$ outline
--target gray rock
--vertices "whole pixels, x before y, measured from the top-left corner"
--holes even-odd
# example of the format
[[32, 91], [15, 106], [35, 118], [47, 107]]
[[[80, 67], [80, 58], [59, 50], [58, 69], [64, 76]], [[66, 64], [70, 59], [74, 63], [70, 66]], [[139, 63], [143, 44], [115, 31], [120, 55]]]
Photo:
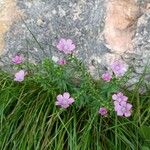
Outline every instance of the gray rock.
[[[99, 38], [99, 36], [103, 29], [104, 23], [104, 13], [105, 11], [104, 0], [92, 0], [94, 1], [83, 0], [79, 1], [75, 0], [53, 0], [49, 1], [45, 0], [46, 1], [36, 0], [31, 1], [21, 0], [23, 1], [18, 1], [18, 5], [26, 16], [23, 21], [19, 21], [12, 26], [9, 32], [7, 32], [5, 39], [6, 43], [4, 51], [4, 55], [7, 57], [19, 52], [27, 53], [27, 49], [33, 59], [40, 60], [44, 57], [54, 55], [59, 55], [57, 50], [55, 46], [59, 38], [63, 37], [66, 38], [71, 38], [75, 42], [77, 46], [76, 55], [89, 63], [89, 58], [93, 53], [101, 56], [105, 53], [109, 52], [109, 50], [105, 45]], [[44, 53], [39, 47], [32, 35], [33, 34], [39, 42], [41, 46], [44, 50]], [[24, 21], [26, 24], [25, 26]], [[28, 31], [27, 26], [29, 29]], [[31, 35], [30, 30], [32, 33]]]
[[[77, 46], [75, 53], [78, 58], [83, 60], [86, 65], [93, 68], [92, 70], [94, 77], [98, 77], [99, 73], [98, 72], [102, 73], [104, 69], [106, 69], [112, 59], [121, 58], [132, 67], [134, 68], [134, 76], [137, 76], [136, 81], [143, 71], [145, 66], [150, 58], [150, 10], [144, 10], [140, 18], [138, 18], [138, 22], [136, 28], [136, 33], [133, 38], [134, 47], [133, 51], [127, 51], [122, 54], [111, 53], [111, 48], [106, 42], [103, 36], [103, 32], [105, 23], [106, 8], [107, 2], [106, 0], [44, 0], [17, 0], [17, 4], [19, 9], [23, 12], [22, 19], [15, 22], [5, 36], [5, 47], [1, 56], [1, 62], [5, 62], [3, 65], [9, 64], [11, 60], [11, 57], [17, 53], [23, 53], [25, 57], [29, 56], [29, 59], [33, 61], [38, 62], [45, 57], [50, 57], [55, 56], [62, 57], [62, 53], [61, 55], [56, 48], [56, 44], [61, 37], [67, 38], [71, 38], [75, 42]], [[140, 0], [139, 1], [140, 6], [143, 7], [144, 5], [144, 1]], [[97, 67], [92, 66], [93, 62]], [[97, 68], [100, 70], [97, 72]]]
[[[136, 33], [133, 40], [134, 46], [134, 47], [133, 51], [130, 51], [126, 52], [124, 59], [133, 67], [134, 75], [136, 75], [138, 77], [136, 81], [140, 78], [143, 73], [145, 69], [147, 70], [145, 78], [146, 79], [145, 82], [150, 81], [149, 79], [150, 77], [150, 71], [149, 67], [150, 63], [150, 10], [147, 10], [139, 19], [137, 25]], [[132, 83], [132, 80], [131, 81]]]

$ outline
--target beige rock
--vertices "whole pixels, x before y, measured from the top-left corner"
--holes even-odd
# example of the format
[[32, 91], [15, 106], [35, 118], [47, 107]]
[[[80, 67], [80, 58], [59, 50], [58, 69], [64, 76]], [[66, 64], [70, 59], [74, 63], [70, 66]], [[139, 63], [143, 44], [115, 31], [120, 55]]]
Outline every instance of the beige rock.
[[131, 49], [132, 49], [132, 38], [135, 32], [134, 27], [135, 29], [136, 23], [136, 22], [140, 14], [140, 9], [136, 2], [133, 0], [110, 0], [109, 2], [108, 0], [107, 6], [105, 24], [104, 33], [104, 37], [107, 43], [113, 52], [118, 53], [124, 53], [126, 50]]
[[150, 9], [150, 3], [147, 4], [147, 9]]
[[13, 22], [19, 18], [19, 11], [16, 5], [16, 1], [14, 0], [2, 0], [2, 3], [0, 3], [0, 53], [1, 55], [4, 45], [4, 36], [5, 34], [9, 29]]

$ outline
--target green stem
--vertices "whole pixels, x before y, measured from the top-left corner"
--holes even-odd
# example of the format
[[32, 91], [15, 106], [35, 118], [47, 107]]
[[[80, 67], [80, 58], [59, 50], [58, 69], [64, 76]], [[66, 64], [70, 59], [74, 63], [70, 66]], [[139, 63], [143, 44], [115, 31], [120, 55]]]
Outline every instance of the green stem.
[[118, 119], [116, 114], [115, 119], [115, 150], [117, 150], [118, 140], [118, 136], [117, 138], [118, 134], [117, 125]]

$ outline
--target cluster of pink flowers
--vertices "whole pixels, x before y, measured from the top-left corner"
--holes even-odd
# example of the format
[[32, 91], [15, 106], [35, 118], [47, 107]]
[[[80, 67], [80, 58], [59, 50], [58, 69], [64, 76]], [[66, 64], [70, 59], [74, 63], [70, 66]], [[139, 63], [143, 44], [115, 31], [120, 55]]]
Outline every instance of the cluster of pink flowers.
[[67, 39], [61, 38], [58, 44], [57, 45], [58, 50], [66, 54], [71, 54], [74, 50], [76, 47], [72, 40], [71, 39]]
[[12, 63], [15, 64], [21, 64], [23, 61], [23, 56], [19, 55], [15, 55], [12, 59]]
[[[118, 116], [124, 116], [128, 117], [131, 116], [131, 110], [132, 106], [131, 104], [127, 102], [128, 98], [129, 97], [124, 96], [123, 93], [119, 92], [118, 93], [113, 95], [112, 98], [114, 100], [114, 104], [115, 110], [116, 111]], [[126, 64], [120, 60], [115, 60], [114, 62], [110, 64], [110, 67], [113, 73], [116, 77], [121, 77], [126, 73], [128, 68]], [[102, 76], [102, 78], [103, 80], [108, 82], [111, 81], [112, 77], [112, 73], [107, 71], [108, 72], [105, 72]], [[105, 107], [101, 107], [103, 108], [100, 108], [99, 112], [102, 116], [106, 116], [107, 114], [107, 109]]]
[[[119, 92], [117, 93], [112, 95], [112, 99], [114, 100], [114, 108], [118, 116], [123, 116], [127, 117], [131, 116], [132, 109], [132, 105], [131, 104], [126, 101], [128, 101], [128, 97], [124, 96], [123, 93]], [[127, 70], [127, 65], [122, 62], [123, 61], [117, 60], [110, 64], [111, 72], [106, 71], [102, 76], [102, 78], [103, 80], [108, 82], [111, 81], [112, 77], [112, 73], [113, 74], [117, 77], [120, 77], [124, 75]], [[59, 51], [63, 52], [65, 54], [72, 54], [74, 50], [76, 47], [72, 40], [71, 39], [67, 39], [61, 38], [58, 43], [56, 47], [57, 47]], [[55, 105], [65, 109], [67, 108], [75, 102], [74, 98], [72, 98], [68, 92], [66, 92], [58, 95], [56, 100]], [[24, 79], [27, 73], [23, 70], [19, 70], [15, 75], [14, 81], [22, 82]], [[23, 56], [19, 55], [16, 55], [16, 56], [12, 58], [12, 63], [15, 64], [21, 64], [23, 61]], [[52, 60], [61, 65], [63, 65], [67, 63], [65, 59], [62, 58], [60, 59], [53, 57]], [[100, 115], [105, 116], [107, 116], [108, 112], [108, 109], [104, 107], [100, 107], [99, 111], [98, 111]]]
[[126, 64], [120, 60], [117, 60], [113, 62], [110, 66], [116, 77], [120, 77], [124, 75], [126, 72], [128, 68]]
[[[72, 54], [72, 53], [76, 47], [72, 40], [71, 39], [67, 39], [61, 38], [56, 47], [57, 47], [59, 51], [63, 52], [65, 54]], [[74, 100], [71, 96], [70, 98], [70, 94], [68, 92], [64, 92], [66, 93], [63, 93], [63, 95], [59, 94], [57, 97], [57, 100], [55, 104], [61, 107], [61, 108], [65, 108], [65, 109], [67, 108], [74, 103]], [[56, 61], [58, 62], [57, 63], [61, 65], [63, 65], [67, 63], [65, 59], [60, 59]]]
[[105, 116], [107, 116], [108, 111], [107, 108], [103, 107], [100, 107], [99, 111], [98, 111], [100, 115]]
[[[23, 70], [18, 71], [16, 74], [15, 72], [15, 76], [14, 81], [22, 82], [23, 81], [26, 74], [27, 73]], [[16, 64], [21, 64], [23, 61], [23, 56], [18, 54], [16, 55], [12, 58], [12, 63], [18, 65]]]
[[[74, 50], [76, 47], [72, 40], [71, 39], [67, 39], [61, 38], [56, 47], [58, 48], [58, 50], [66, 54], [71, 54]], [[14, 81], [18, 81], [19, 82], [23, 81], [26, 74], [24, 70], [19, 70], [21, 71], [18, 71], [15, 75]], [[18, 54], [16, 55], [12, 58], [12, 63], [15, 64], [21, 64], [23, 61], [23, 56]], [[58, 59], [56, 62], [60, 65], [65, 65], [67, 63], [66, 60], [61, 58], [62, 59]]]
[[60, 65], [64, 65], [67, 64], [66, 60], [64, 59], [60, 59], [56, 62]]
[[[114, 62], [110, 64], [110, 67], [112, 71], [115, 75], [116, 77], [120, 77], [124, 75], [126, 72], [128, 68], [127, 65], [120, 60], [115, 60]], [[108, 72], [106, 72], [102, 75], [102, 79], [105, 81], [109, 82], [112, 78], [112, 73], [107, 71]]]
[[68, 92], [64, 92], [66, 93], [63, 93], [63, 95], [59, 94], [57, 97], [57, 100], [55, 104], [61, 107], [61, 108], [65, 108], [65, 109], [69, 107], [73, 102], [74, 104], [74, 100], [71, 96], [70, 98], [70, 94]]
[[14, 82], [15, 81], [22, 82], [23, 81], [26, 74], [27, 73], [23, 70], [21, 70], [15, 74]]
[[109, 82], [112, 78], [112, 76], [108, 71], [106, 72], [102, 75], [102, 79], [105, 81]]
[[[114, 108], [118, 116], [121, 116], [130, 117], [132, 112], [132, 104], [128, 103], [128, 97], [124, 95], [122, 94], [124, 93], [119, 92], [117, 93], [112, 95], [112, 98], [114, 102]], [[108, 112], [107, 108], [103, 107], [100, 107], [99, 111], [98, 111], [100, 115], [104, 116], [106, 117], [108, 113]]]
[[131, 116], [132, 108], [132, 104], [131, 104], [127, 102], [128, 98], [129, 97], [124, 96], [123, 93], [119, 92], [117, 93], [112, 95], [112, 99], [114, 100], [114, 105], [115, 111], [116, 111], [118, 116], [123, 116], [127, 117]]
[[[57, 44], [56, 46], [58, 50], [64, 53], [65, 54], [72, 54], [76, 47], [72, 40], [71, 39], [67, 39], [61, 38]], [[64, 65], [68, 63], [67, 62], [64, 58], [60, 58], [53, 56], [52, 59], [54, 62], [60, 65]]]

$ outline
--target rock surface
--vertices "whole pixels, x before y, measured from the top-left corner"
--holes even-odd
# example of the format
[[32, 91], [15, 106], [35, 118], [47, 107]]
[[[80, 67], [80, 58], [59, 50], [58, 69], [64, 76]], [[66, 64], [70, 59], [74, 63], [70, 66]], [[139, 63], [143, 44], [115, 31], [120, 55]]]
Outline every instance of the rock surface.
[[[46, 56], [52, 57], [53, 56], [64, 57], [56, 50], [56, 44], [61, 37], [66, 38], [71, 38], [76, 43], [77, 47], [75, 54], [82, 59], [92, 72], [94, 77], [98, 76], [97, 68], [99, 68], [100, 72], [108, 66], [113, 59], [122, 59], [127, 63], [134, 68], [134, 75], [135, 79], [138, 79], [150, 57], [150, 11], [149, 0], [141, 0], [137, 1], [129, 0], [67, 0], [7, 0], [0, 0], [0, 52], [2, 52], [1, 59], [1, 65], [6, 65], [10, 63], [11, 57], [17, 53], [22, 53], [25, 57], [29, 56], [29, 60], [34, 62], [40, 60]], [[93, 62], [97, 66], [93, 67]], [[6, 29], [2, 29], [5, 25]], [[2, 47], [2, 43], [6, 42]], [[5, 12], [5, 18], [3, 17]], [[18, 11], [20, 15], [18, 16]]]
[[14, 0], [0, 0], [0, 54], [1, 54], [4, 47], [4, 41], [5, 43], [4, 37], [6, 32], [8, 32], [10, 27], [15, 19], [16, 20], [17, 20], [19, 12], [17, 8], [16, 3]]

